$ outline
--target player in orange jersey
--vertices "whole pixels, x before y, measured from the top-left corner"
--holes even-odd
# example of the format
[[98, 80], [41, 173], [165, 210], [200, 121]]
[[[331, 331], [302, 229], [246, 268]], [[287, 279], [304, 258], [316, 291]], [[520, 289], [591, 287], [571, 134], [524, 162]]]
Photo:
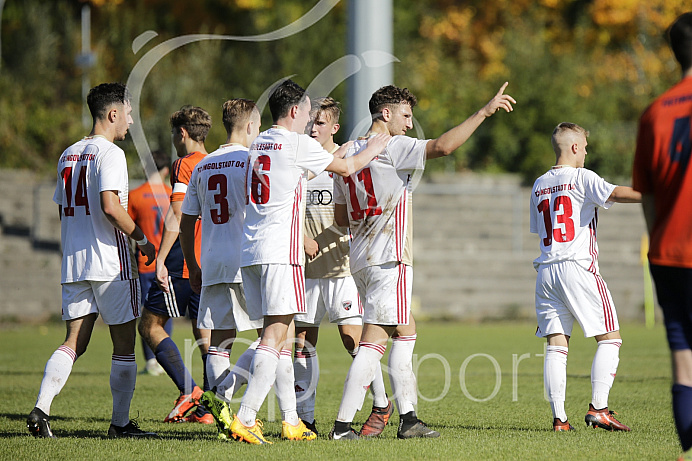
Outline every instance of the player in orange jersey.
[[[128, 212], [131, 217], [140, 227], [158, 252], [161, 240], [164, 219], [169, 207], [169, 196], [173, 190], [164, 182], [170, 171], [170, 155], [162, 150], [156, 150], [151, 153], [158, 172], [153, 175], [143, 184], [130, 192], [128, 202]], [[138, 251], [138, 267], [142, 298], [142, 306], [145, 303], [149, 290], [155, 279], [155, 265], [145, 265], [146, 259], [142, 253]], [[153, 352], [142, 336], [142, 346], [146, 362], [144, 373], [156, 376], [164, 373]], [[173, 322], [169, 319], [164, 328], [167, 334], [171, 337]]]
[[642, 204], [650, 238], [648, 257], [659, 303], [662, 308], [673, 365], [673, 377], [672, 398], [675, 421], [682, 448], [692, 455], [692, 367], [692, 205], [689, 199], [692, 194], [692, 178], [689, 165], [692, 149], [692, 11], [677, 18], [668, 31], [669, 42], [682, 71], [682, 79], [650, 105], [640, 119], [633, 173], [633, 188], [643, 194]]
[[[199, 346], [205, 370], [210, 331], [197, 329], [197, 318], [199, 306], [199, 294], [193, 292], [189, 283], [189, 277], [178, 238], [182, 204], [192, 172], [199, 161], [207, 155], [204, 141], [211, 127], [211, 117], [203, 108], [184, 106], [170, 117], [173, 142], [180, 158], [174, 162], [171, 175], [172, 192], [169, 209], [165, 219], [162, 238], [156, 265], [156, 284], [150, 289], [138, 330], [155, 353], [158, 361], [177, 386], [180, 392], [173, 409], [165, 418], [164, 422], [196, 422], [214, 424], [213, 417], [197, 404], [204, 390], [209, 390], [205, 372], [203, 389], [197, 386], [185, 364], [176, 345], [165, 331], [164, 326], [169, 318], [189, 315], [194, 336]], [[198, 223], [195, 232], [195, 246], [198, 260], [201, 244], [201, 229]], [[197, 412], [185, 416], [194, 406], [198, 406]]]

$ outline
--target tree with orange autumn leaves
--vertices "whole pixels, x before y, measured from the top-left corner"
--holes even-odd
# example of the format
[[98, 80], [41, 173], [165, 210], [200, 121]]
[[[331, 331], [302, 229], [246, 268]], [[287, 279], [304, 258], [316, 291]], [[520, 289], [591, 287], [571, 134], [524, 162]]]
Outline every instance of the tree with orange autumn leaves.
[[[515, 112], [497, 117], [482, 126], [470, 141], [444, 162], [429, 167], [454, 171], [467, 170], [521, 173], [528, 183], [553, 162], [549, 139], [553, 126], [562, 121], [573, 121], [591, 130], [589, 167], [612, 180], [628, 178], [633, 153], [637, 118], [651, 100], [680, 77], [663, 33], [675, 17], [691, 7], [686, 0], [394, 0], [394, 54], [401, 62], [394, 64], [394, 84], [410, 88], [419, 98], [415, 119], [427, 136], [436, 136], [478, 109], [505, 80], [510, 82], [507, 92], [518, 100]], [[79, 12], [85, 2], [78, 0], [5, 0], [1, 26], [0, 109], [0, 146], [19, 145], [18, 153], [0, 156], [0, 166], [52, 170], [55, 153], [83, 131], [79, 115], [83, 104], [80, 86], [81, 70], [73, 62], [80, 49]], [[342, 0], [319, 23], [291, 37], [276, 42], [250, 43], [212, 41], [188, 45], [160, 60], [148, 79], [142, 94], [142, 119], [152, 147], [169, 147], [167, 116], [185, 103], [207, 106], [216, 122], [210, 135], [210, 146], [223, 140], [219, 106], [227, 97], [256, 97], [276, 79], [290, 75], [305, 86], [329, 64], [346, 54], [347, 0]], [[294, 22], [317, 3], [298, 0], [89, 0], [92, 12], [92, 44], [97, 64], [89, 70], [91, 81], [125, 80], [138, 59], [156, 44], [180, 35], [200, 33], [246, 35], [266, 33]], [[159, 34], [138, 53], [132, 53], [133, 39], [149, 29]], [[349, 110], [344, 83], [332, 93]], [[125, 148], [129, 158], [135, 157], [131, 144]]]

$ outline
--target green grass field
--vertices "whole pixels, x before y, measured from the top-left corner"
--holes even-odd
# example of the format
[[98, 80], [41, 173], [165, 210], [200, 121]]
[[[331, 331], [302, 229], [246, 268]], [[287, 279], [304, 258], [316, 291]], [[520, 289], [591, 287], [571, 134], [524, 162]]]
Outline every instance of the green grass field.
[[[110, 341], [105, 326], [96, 327], [88, 352], [76, 362], [70, 379], [50, 410], [55, 440], [33, 439], [26, 430], [25, 419], [35, 402], [45, 362], [65, 337], [62, 323], [43, 326], [5, 326], [0, 329], [0, 390], [6, 399], [0, 407], [0, 459], [222, 459], [231, 456], [240, 459], [520, 459], [524, 460], [561, 459], [676, 459], [680, 452], [671, 414], [669, 360], [662, 327], [649, 330], [640, 325], [627, 324], [622, 327], [623, 342], [617, 378], [609, 402], [621, 421], [633, 428], [631, 433], [611, 433], [586, 427], [583, 420], [590, 400], [590, 366], [596, 343], [576, 330], [570, 347], [566, 408], [571, 423], [578, 429], [571, 433], [552, 433], [550, 406], [543, 398], [542, 370], [544, 342], [533, 336], [535, 326], [529, 323], [466, 324], [450, 323], [420, 323], [416, 348], [420, 394], [417, 414], [442, 436], [436, 440], [396, 440], [397, 415], [376, 441], [336, 442], [325, 439], [339, 406], [344, 378], [351, 360], [341, 346], [334, 326], [324, 326], [318, 347], [321, 370], [316, 413], [320, 438], [314, 442], [280, 442], [280, 414], [274, 401], [271, 409], [266, 402], [258, 417], [265, 421], [265, 435], [276, 444], [269, 446], [250, 446], [242, 443], [216, 441], [216, 427], [186, 424], [163, 424], [163, 420], [178, 394], [168, 376], [139, 375], [131, 409], [144, 429], [158, 432], [160, 440], [111, 440], [104, 438], [110, 422], [111, 398], [108, 384], [110, 365]], [[183, 351], [190, 332], [184, 323], [177, 323], [174, 338]], [[197, 351], [193, 357], [193, 376], [201, 383], [201, 362]], [[356, 416], [355, 428], [368, 416], [371, 401], [367, 396], [363, 411]], [[137, 351], [140, 371], [144, 363], [138, 346]], [[243, 350], [237, 349], [232, 360]], [[275, 422], [268, 415], [276, 414]]]

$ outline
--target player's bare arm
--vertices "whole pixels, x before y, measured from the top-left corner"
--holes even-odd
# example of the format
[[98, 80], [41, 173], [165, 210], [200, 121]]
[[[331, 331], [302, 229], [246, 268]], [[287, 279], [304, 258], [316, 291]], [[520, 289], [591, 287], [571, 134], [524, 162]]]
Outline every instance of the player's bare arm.
[[508, 85], [506, 81], [497, 93], [486, 105], [463, 122], [445, 133], [439, 137], [428, 142], [426, 148], [426, 158], [429, 159], [437, 158], [449, 155], [460, 146], [465, 143], [486, 118], [488, 118], [501, 109], [510, 112], [514, 110], [512, 104], [516, 104], [516, 100], [508, 94], [504, 94], [504, 91]]
[[306, 254], [310, 260], [314, 259], [319, 251], [319, 247], [318, 242], [306, 235], [304, 237], [304, 250]]
[[642, 194], [642, 198], [641, 202], [642, 204], [643, 212], [649, 235], [652, 233], [653, 228], [656, 218], [655, 199], [653, 194]]
[[200, 294], [202, 283], [202, 274], [195, 255], [195, 225], [199, 216], [189, 215], [183, 213], [181, 218], [179, 235], [181, 248], [189, 271], [189, 282], [193, 291]]
[[334, 160], [327, 166], [326, 170], [340, 175], [344, 177], [349, 176], [362, 169], [373, 159], [382, 152], [391, 138], [388, 134], [379, 133], [367, 139], [367, 147], [358, 154], [354, 156], [345, 159], [341, 158], [337, 155], [341, 149], [349, 147], [352, 143], [348, 142], [341, 146], [334, 155]]
[[642, 195], [639, 191], [634, 191], [631, 187], [627, 186], [616, 186], [608, 199], [608, 201], [619, 203], [642, 203]]
[[182, 201], [171, 202], [165, 218], [162, 234], [162, 238], [159, 250], [156, 266], [156, 282], [164, 293], [169, 293], [168, 278], [168, 271], [165, 265], [165, 261], [179, 234], [179, 229], [182, 212]]
[[[129, 237], [136, 241], [145, 240], [145, 236], [141, 229], [136, 225], [127, 212], [121, 205], [117, 191], [102, 191], [100, 194], [100, 205], [103, 212], [110, 223]], [[140, 250], [147, 258], [146, 265], [152, 264], [156, 256], [154, 245], [150, 242], [146, 241], [143, 245], [138, 245]]]
[[346, 204], [335, 204], [334, 209], [334, 221], [338, 226], [343, 227], [349, 226], [348, 212]]

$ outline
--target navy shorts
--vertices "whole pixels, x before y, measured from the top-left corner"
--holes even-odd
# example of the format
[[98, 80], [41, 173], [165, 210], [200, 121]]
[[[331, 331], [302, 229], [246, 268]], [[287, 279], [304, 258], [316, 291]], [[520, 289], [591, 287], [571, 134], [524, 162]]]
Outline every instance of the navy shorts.
[[656, 288], [658, 302], [663, 312], [669, 346], [671, 350], [679, 350], [690, 349], [692, 344], [692, 269], [657, 265], [651, 264], [650, 269]]
[[156, 276], [155, 272], [150, 272], [146, 273], [139, 273], [139, 277], [142, 297], [141, 304], [145, 305], [148, 295], [151, 286], [156, 284], [155, 280]]
[[151, 285], [144, 308], [160, 316], [175, 317], [183, 317], [187, 315], [190, 319], [196, 320], [198, 316], [200, 296], [191, 289], [188, 279], [173, 276], [169, 276], [169, 293], [164, 293], [155, 282]]

